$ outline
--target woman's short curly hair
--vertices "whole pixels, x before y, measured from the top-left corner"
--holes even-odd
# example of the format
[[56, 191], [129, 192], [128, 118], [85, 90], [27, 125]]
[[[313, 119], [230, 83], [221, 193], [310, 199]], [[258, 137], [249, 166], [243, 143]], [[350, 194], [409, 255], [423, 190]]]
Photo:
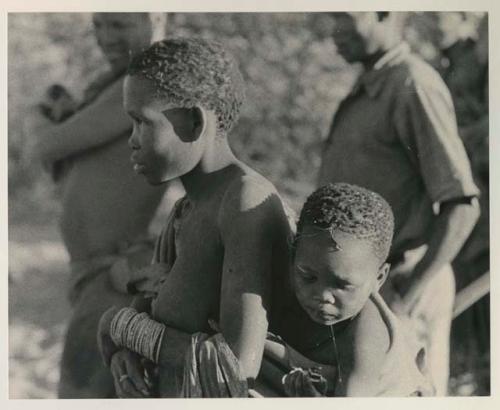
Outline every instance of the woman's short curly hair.
[[297, 240], [301, 235], [305, 226], [312, 226], [332, 232], [336, 230], [353, 235], [361, 240], [365, 240], [370, 242], [376, 256], [385, 262], [390, 250], [394, 228], [394, 217], [391, 207], [379, 194], [358, 186], [345, 183], [331, 183], [320, 188], [310, 195], [302, 209], [297, 227]]
[[191, 108], [198, 104], [209, 110], [213, 110], [217, 117], [217, 130], [219, 134], [227, 134], [237, 121], [244, 98], [244, 86], [242, 77], [234, 58], [216, 41], [198, 38], [172, 38], [154, 43], [148, 48], [132, 59], [129, 65], [127, 74], [131, 76], [140, 75], [154, 82], [159, 98], [165, 98], [180, 107]]

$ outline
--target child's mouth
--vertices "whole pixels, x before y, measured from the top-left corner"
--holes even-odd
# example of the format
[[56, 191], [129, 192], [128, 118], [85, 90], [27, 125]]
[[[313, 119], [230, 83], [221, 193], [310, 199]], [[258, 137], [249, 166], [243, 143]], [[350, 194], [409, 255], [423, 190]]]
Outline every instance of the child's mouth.
[[330, 325], [336, 323], [339, 319], [340, 316], [339, 307], [328, 303], [326, 307], [325, 304], [309, 303], [303, 303], [302, 307], [311, 320], [322, 325]]
[[336, 314], [328, 313], [322, 310], [318, 309], [310, 309], [309, 312], [312, 317], [318, 322], [324, 324], [331, 324], [337, 321], [338, 317], [338, 315]]

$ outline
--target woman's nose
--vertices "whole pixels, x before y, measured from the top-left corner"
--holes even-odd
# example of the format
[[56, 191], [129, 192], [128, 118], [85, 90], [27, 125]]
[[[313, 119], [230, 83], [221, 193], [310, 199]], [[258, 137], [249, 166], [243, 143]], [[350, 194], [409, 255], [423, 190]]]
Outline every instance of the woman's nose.
[[128, 140], [128, 146], [132, 149], [138, 149], [140, 148], [139, 141], [137, 136], [137, 132], [134, 130], [130, 136]]

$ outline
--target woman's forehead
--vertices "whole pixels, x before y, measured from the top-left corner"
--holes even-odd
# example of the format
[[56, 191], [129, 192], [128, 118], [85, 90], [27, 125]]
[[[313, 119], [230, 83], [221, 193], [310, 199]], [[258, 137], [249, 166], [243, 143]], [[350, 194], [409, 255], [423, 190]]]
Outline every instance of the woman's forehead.
[[163, 111], [166, 110], [176, 108], [185, 108], [179, 106], [179, 104], [171, 101], [156, 87], [154, 82], [140, 75], [127, 75], [125, 79], [124, 88], [124, 102], [126, 109], [139, 111], [146, 107]]

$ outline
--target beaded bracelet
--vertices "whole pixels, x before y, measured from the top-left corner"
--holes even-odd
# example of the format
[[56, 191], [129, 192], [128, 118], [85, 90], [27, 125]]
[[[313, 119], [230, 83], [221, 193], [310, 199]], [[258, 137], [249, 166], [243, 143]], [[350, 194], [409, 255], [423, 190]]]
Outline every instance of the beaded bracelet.
[[134, 308], [126, 307], [120, 310], [113, 318], [110, 325], [110, 336], [114, 343], [118, 346], [127, 348], [158, 364], [161, 345], [166, 326], [151, 319], [146, 312], [138, 313]]

